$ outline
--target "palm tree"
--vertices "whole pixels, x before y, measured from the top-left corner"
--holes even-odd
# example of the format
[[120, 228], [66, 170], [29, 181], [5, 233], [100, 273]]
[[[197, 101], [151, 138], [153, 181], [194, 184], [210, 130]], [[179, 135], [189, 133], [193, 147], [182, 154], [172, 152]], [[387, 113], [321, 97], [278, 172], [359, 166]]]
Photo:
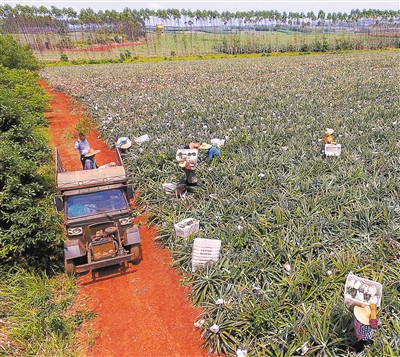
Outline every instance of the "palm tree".
[[322, 27], [322, 33], [324, 32], [325, 18], [325, 12], [322, 10], [321, 9], [318, 13], [318, 17], [317, 17], [319, 21], [318, 20], [318, 25], [321, 25]]
[[[208, 19], [209, 19], [211, 24], [212, 24], [214, 35], [215, 35], [216, 30], [217, 20], [218, 20], [220, 16], [218, 12], [216, 11], [211, 11], [211, 10], [207, 12], [208, 14]], [[215, 40], [215, 36], [214, 37]]]
[[237, 21], [238, 25], [238, 38], [237, 36], [236, 42], [239, 48], [241, 48], [241, 32], [243, 24], [244, 18], [245, 17], [243, 13], [239, 11], [237, 11], [234, 15], [234, 19]]

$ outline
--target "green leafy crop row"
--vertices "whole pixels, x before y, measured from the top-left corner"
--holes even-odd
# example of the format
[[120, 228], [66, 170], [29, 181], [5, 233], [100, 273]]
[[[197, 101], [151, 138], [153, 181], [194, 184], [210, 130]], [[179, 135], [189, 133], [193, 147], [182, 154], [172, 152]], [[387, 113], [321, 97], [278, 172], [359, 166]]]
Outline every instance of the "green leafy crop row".
[[[133, 183], [139, 191], [144, 208], [150, 213], [149, 221], [157, 225], [159, 232], [158, 240], [171, 251], [184, 276], [184, 282], [191, 286], [193, 301], [203, 307], [202, 328], [205, 344], [211, 351], [231, 356], [240, 348], [245, 348], [250, 356], [294, 356], [306, 345], [310, 356], [350, 356], [355, 339], [350, 312], [343, 302], [344, 283], [348, 272], [383, 283], [383, 300], [379, 315], [383, 325], [377, 330], [375, 341], [366, 351], [366, 356], [399, 355], [400, 261], [399, 153], [399, 51], [350, 54], [196, 61], [47, 68], [40, 73], [57, 89], [65, 92], [84, 105], [97, 124], [101, 137], [112, 147], [119, 136], [137, 137], [148, 133], [150, 141], [139, 146], [134, 143], [125, 159]], [[225, 139], [220, 158], [205, 164], [203, 151], [197, 169], [200, 186], [180, 200], [164, 193], [161, 185], [166, 182], [179, 183], [184, 174], [175, 161], [176, 150], [191, 141], [208, 142], [214, 138]], [[194, 237], [221, 239], [222, 243], [221, 259], [191, 273], [191, 250], [194, 236], [184, 239], [175, 236], [173, 224], [192, 216], [200, 221], [200, 230]], [[321, 152], [323, 135], [326, 127], [335, 129], [334, 137], [342, 146], [342, 156], [324, 158]], [[215, 333], [209, 329], [216, 324], [220, 330]]]

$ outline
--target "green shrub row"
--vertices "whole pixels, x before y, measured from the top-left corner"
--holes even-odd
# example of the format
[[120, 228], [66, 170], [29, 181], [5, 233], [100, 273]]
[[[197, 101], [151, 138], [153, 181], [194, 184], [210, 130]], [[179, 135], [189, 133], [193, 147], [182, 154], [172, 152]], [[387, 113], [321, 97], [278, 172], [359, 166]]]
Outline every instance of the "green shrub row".
[[62, 240], [60, 220], [52, 206], [52, 197], [54, 193], [54, 167], [51, 150], [49, 147], [44, 113], [48, 105], [49, 97], [38, 83], [38, 74], [31, 71], [39, 69], [39, 64], [28, 48], [19, 45], [9, 36], [0, 36], [0, 273], [2, 278], [0, 282], [0, 356], [40, 356], [44, 357], [67, 356], [74, 356], [77, 349], [75, 333], [76, 327], [94, 315], [91, 311], [73, 309], [73, 303], [76, 292], [76, 283], [73, 278], [61, 273], [53, 276], [60, 266], [62, 250]]
[[312, 43], [304, 43], [300, 44], [296, 43], [284, 43], [272, 45], [271, 43], [252, 43], [242, 44], [238, 42], [234, 42], [230, 43], [225, 40], [220, 44], [212, 48], [218, 53], [231, 54], [247, 54], [270, 53], [301, 52], [322, 52], [335, 51], [358, 50], [379, 50], [393, 48], [400, 48], [400, 41], [398, 38], [382, 39], [377, 39], [368, 43], [364, 40], [357, 38], [337, 39], [334, 41], [329, 42], [326, 36], [322, 40], [317, 39]]
[[18, 45], [10, 36], [0, 36], [0, 43], [0, 130], [0, 263], [3, 267], [16, 265], [41, 269], [51, 271], [58, 269], [62, 238], [60, 220], [53, 208], [52, 199], [54, 192], [54, 179], [52, 153], [48, 143], [44, 113], [48, 105], [49, 97], [39, 85], [37, 73], [30, 71], [39, 68], [39, 63], [29, 51], [23, 46]]

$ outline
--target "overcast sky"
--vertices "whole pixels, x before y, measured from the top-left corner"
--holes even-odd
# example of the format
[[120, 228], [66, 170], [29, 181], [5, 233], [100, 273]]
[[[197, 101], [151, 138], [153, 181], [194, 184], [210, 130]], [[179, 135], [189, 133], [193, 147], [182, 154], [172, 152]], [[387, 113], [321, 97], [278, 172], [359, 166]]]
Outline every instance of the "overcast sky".
[[78, 12], [83, 8], [90, 8], [97, 12], [100, 10], [116, 10], [120, 13], [125, 7], [138, 10], [148, 8], [153, 10], [166, 9], [207, 10], [215, 10], [220, 13], [224, 11], [236, 12], [237, 11], [262, 10], [276, 10], [280, 12], [302, 12], [306, 13], [313, 10], [316, 16], [319, 10], [323, 10], [326, 14], [329, 12], [336, 12], [349, 13], [353, 9], [360, 9], [399, 10], [400, 4], [400, 0], [362, 0], [311, 0], [307, 1], [295, 0], [277, 0], [273, 1], [267, 0], [261, 1], [255, 0], [205, 0], [195, 1], [191, 0], [181, 1], [158, 0], [152, 1], [126, 1], [111, 0], [107, 1], [97, 0], [64, 0], [58, 1], [34, 0], [28, 1], [20, 0], [16, 1], [0, 0], [2, 5], [8, 4], [13, 7], [17, 4], [33, 6], [34, 5], [38, 7], [43, 5], [49, 8], [53, 5], [58, 8], [69, 7], [73, 8]]

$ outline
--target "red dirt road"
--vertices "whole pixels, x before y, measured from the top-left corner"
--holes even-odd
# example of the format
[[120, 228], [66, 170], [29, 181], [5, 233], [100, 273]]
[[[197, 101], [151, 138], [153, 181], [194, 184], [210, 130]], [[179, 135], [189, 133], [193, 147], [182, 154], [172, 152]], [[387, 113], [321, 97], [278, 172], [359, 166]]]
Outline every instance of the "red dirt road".
[[[201, 332], [195, 328], [194, 324], [202, 310], [192, 306], [188, 299], [188, 290], [180, 286], [181, 275], [169, 265], [172, 260], [168, 250], [160, 250], [154, 241], [156, 233], [155, 228], [142, 225], [140, 229], [143, 259], [140, 264], [110, 267], [78, 277], [79, 290], [77, 300], [82, 302], [80, 310], [89, 309], [94, 311], [97, 315], [80, 335], [82, 344], [89, 346], [80, 356], [101, 357], [146, 357], [150, 356], [203, 357], [208, 356], [207, 351], [201, 347]], [[73, 148], [77, 135], [73, 128], [80, 118], [85, 118], [84, 110], [62, 93], [56, 92], [44, 82], [39, 83], [51, 95], [50, 108], [46, 114], [51, 133], [51, 147], [58, 147], [64, 167], [69, 171], [81, 169], [78, 152]], [[99, 139], [96, 131], [92, 130], [87, 137], [92, 148], [102, 150], [95, 158], [99, 166], [115, 160], [115, 154]], [[137, 217], [135, 223], [144, 218]]]

